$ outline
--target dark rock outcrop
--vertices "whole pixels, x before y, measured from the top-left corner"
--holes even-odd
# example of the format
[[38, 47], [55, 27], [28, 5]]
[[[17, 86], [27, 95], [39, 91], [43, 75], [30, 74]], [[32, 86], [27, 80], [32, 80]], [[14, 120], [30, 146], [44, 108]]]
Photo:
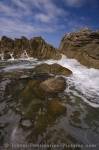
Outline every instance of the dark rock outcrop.
[[38, 65], [36, 68], [35, 67], [33, 71], [36, 73], [45, 73], [57, 75], [61, 75], [68, 76], [72, 74], [72, 71], [66, 68], [61, 66], [61, 65], [54, 63], [56, 64], [52, 64], [50, 65], [45, 63], [45, 64]]
[[61, 53], [65, 54], [66, 56], [70, 58], [74, 58], [78, 60], [80, 63], [89, 67], [91, 67], [98, 68], [99, 70], [99, 31], [95, 31], [95, 32], [90, 30], [86, 28], [87, 29], [82, 29], [78, 32], [75, 32], [65, 35], [62, 40], [60, 45], [60, 49], [59, 47]]
[[43, 37], [35, 37], [31, 39], [30, 40], [25, 37], [21, 37], [20, 39], [11, 39], [5, 36], [4, 35], [1, 39], [0, 44], [0, 53], [3, 53], [4, 55], [4, 59], [8, 59], [12, 57], [11, 56], [10, 54], [12, 53], [14, 58], [18, 58], [22, 57], [27, 58], [27, 56], [28, 54], [28, 57], [32, 57], [42, 59], [60, 59], [61, 57], [60, 53], [59, 52], [59, 51], [49, 44], [44, 41], [45, 40], [41, 38]]

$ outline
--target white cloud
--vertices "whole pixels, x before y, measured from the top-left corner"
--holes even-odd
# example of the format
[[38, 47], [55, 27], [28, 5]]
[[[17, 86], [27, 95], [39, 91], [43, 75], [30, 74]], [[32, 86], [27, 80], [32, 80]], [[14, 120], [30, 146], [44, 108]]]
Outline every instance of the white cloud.
[[0, 2], [0, 13], [2, 13], [7, 16], [16, 16], [18, 14], [14, 12], [16, 11], [14, 9], [9, 7], [10, 6], [4, 5], [4, 4]]
[[[27, 14], [31, 13], [30, 12], [30, 11], [27, 12], [26, 10], [24, 11], [21, 9], [17, 8], [17, 9], [11, 6], [7, 5], [2, 2], [0, 2], [0, 13], [1, 13], [6, 16], [11, 17], [16, 17], [20, 18]], [[28, 10], [30, 9], [26, 9]], [[29, 12], [30, 13], [28, 13], [28, 12]]]
[[86, 0], [65, 0], [66, 4], [69, 6], [73, 7], [77, 7], [82, 6], [85, 1]]
[[46, 21], [46, 23], [53, 20], [51, 19], [54, 18], [54, 19], [58, 17], [58, 16], [67, 15], [68, 13], [54, 4], [52, 0], [27, 0], [29, 1], [25, 0], [21, 1], [23, 0], [12, 0], [14, 4], [18, 6], [19, 8], [24, 10], [27, 14], [30, 13], [28, 14], [33, 14], [33, 11], [35, 8], [39, 10], [36, 14], [34, 14], [35, 19], [36, 19], [45, 23]]
[[12, 5], [9, 5], [3, 1], [0, 1], [0, 15], [1, 13], [0, 22], [0, 34], [11, 35], [25, 35], [27, 36], [31, 34], [39, 33], [43, 33], [47, 32], [47, 33], [51, 32], [55, 32], [60, 26], [61, 29], [61, 25], [58, 25], [58, 21], [59, 17], [61, 17], [69, 15], [69, 13], [65, 11], [54, 3], [53, 0], [10, 0], [11, 4]]
[[36, 14], [35, 17], [36, 19], [42, 22], [48, 23], [49, 22], [50, 22], [53, 17], [53, 16], [48, 15], [44, 14], [39, 13], [41, 14]]
[[16, 36], [20, 36], [25, 35], [23, 36], [28, 36], [39, 33], [46, 32], [44, 33], [48, 32], [46, 33], [50, 32], [54, 32], [54, 29], [50, 27], [44, 27], [46, 28], [38, 26], [34, 26], [31, 24], [26, 23], [18, 20], [17, 19], [13, 20], [3, 18], [1, 19], [0, 20], [0, 25], [1, 33], [4, 35]]

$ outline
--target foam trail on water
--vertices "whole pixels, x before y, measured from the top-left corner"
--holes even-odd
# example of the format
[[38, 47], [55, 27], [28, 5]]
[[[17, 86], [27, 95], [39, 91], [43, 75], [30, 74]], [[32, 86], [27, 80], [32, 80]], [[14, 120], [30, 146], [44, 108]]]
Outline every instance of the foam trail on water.
[[8, 61], [14, 61], [15, 60], [13, 54], [14, 53], [10, 53], [10, 57], [12, 58], [8, 59]]
[[23, 64], [19, 65], [16, 65], [10, 66], [6, 68], [2, 69], [2, 70], [6, 72], [15, 70], [26, 69], [30, 69], [35, 67], [36, 66], [31, 66], [27, 64], [21, 65]]
[[[83, 98], [83, 100], [89, 104], [91, 106], [95, 107], [99, 107], [99, 70], [97, 69], [92, 68], [88, 68], [80, 64], [77, 60], [73, 59], [70, 59], [63, 55], [62, 54], [62, 58], [60, 60], [56, 61], [50, 60], [45, 63], [51, 64], [56, 63], [57, 63], [66, 68], [70, 69], [73, 73], [73, 75], [68, 78], [69, 86], [73, 87], [74, 86], [76, 90], [80, 92], [80, 94]], [[73, 89], [72, 92], [74, 93]]]
[[3, 51], [0, 55], [2, 62], [4, 59], [4, 54]]
[[99, 107], [99, 71], [98, 69], [94, 69], [92, 68], [88, 69], [88, 68], [80, 64], [77, 60], [73, 59], [69, 59], [64, 56], [62, 56], [62, 59], [57, 63], [69, 69], [73, 72], [73, 77], [72, 75], [69, 79], [69, 83], [70, 85], [74, 84], [75, 88], [81, 93], [85, 96], [84, 101], [85, 101], [89, 104], [94, 107]]
[[34, 68], [38, 65], [44, 63], [42, 62], [37, 60], [37, 59], [34, 58], [29, 60], [24, 60], [16, 59], [12, 62], [14, 63], [9, 64], [11, 65], [6, 66], [2, 69], [0, 70], [6, 72], [17, 70], [24, 69], [30, 69]]

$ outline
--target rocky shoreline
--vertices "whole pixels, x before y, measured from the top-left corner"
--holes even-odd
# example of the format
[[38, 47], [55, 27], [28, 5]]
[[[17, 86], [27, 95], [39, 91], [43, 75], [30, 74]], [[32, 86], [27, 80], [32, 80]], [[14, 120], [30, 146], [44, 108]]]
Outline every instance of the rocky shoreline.
[[[97, 135], [99, 132], [98, 123], [99, 125], [99, 110], [98, 112], [99, 105], [98, 101], [99, 97], [98, 93], [98, 80], [99, 74], [98, 70], [93, 69], [89, 69], [81, 65], [75, 60], [66, 58], [60, 50], [56, 50], [57, 55], [59, 54], [59, 57], [57, 57], [50, 52], [55, 51], [54, 49], [50, 51], [48, 44], [48, 53], [46, 53], [44, 48], [44, 55], [40, 55], [42, 52], [42, 48], [37, 50], [35, 53], [33, 48], [32, 56], [27, 49], [24, 53], [24, 51], [19, 50], [17, 55], [14, 56], [14, 52], [11, 52], [9, 48], [8, 52], [4, 50], [4, 55], [6, 52], [7, 60], [9, 55], [13, 56], [15, 58], [19, 58], [21, 54], [24, 61], [0, 61], [0, 67], [1, 71], [0, 78], [0, 129], [1, 135], [0, 140], [4, 146], [5, 141], [10, 144], [16, 144], [23, 143], [27, 144], [30, 143], [34, 143], [39, 144], [45, 141], [49, 144], [53, 143], [57, 144], [61, 143], [76, 144], [87, 144], [86, 139], [82, 138], [88, 135], [88, 141], [92, 141], [97, 144], [97, 139], [99, 139]], [[31, 61], [25, 61], [24, 58], [29, 59], [27, 58], [34, 57], [38, 58]], [[90, 132], [94, 129], [92, 136], [90, 136]], [[59, 59], [61, 60], [51, 60], [53, 59]], [[59, 58], [62, 55], [62, 59]], [[80, 132], [82, 134], [76, 134]], [[50, 60], [45, 60], [49, 58], [48, 55]], [[38, 47], [40, 43], [38, 42]], [[30, 68], [26, 67], [29, 66]]]
[[65, 35], [62, 39], [60, 45], [58, 49], [55, 48], [51, 45], [45, 42], [45, 40], [41, 37], [35, 37], [31, 39], [27, 39], [26, 37], [22, 37], [19, 39], [12, 39], [5, 36], [2, 37], [0, 41], [0, 56], [2, 60], [5, 59], [10, 59], [25, 58], [29, 58], [33, 57], [34, 58], [38, 58], [39, 60], [46, 59], [54, 59], [56, 60], [61, 59], [61, 55], [63, 54], [70, 58], [72, 58], [76, 59], [82, 64], [90, 68], [94, 68], [99, 69], [99, 31], [93, 31], [87, 28], [83, 28], [85, 29], [82, 29], [77, 32], [70, 33]]

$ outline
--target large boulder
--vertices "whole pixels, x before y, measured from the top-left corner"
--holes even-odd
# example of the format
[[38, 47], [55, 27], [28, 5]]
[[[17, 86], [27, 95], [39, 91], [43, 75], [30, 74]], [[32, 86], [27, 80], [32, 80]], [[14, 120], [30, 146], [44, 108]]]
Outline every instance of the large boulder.
[[62, 92], [65, 90], [66, 86], [66, 82], [64, 78], [62, 77], [55, 77], [57, 78], [53, 77], [51, 78], [46, 80], [40, 83], [40, 88], [46, 93], [52, 94], [51, 93], [53, 94], [56, 93], [54, 94]]
[[61, 75], [68, 76], [72, 74], [72, 71], [60, 65], [55, 63], [50, 65], [45, 63], [44, 64], [38, 65], [34, 70], [34, 72], [39, 73], [45, 73], [57, 75]]
[[60, 44], [60, 47], [59, 48], [61, 53], [65, 54], [66, 56], [70, 58], [74, 58], [78, 60], [80, 63], [89, 67], [91, 67], [98, 68], [99, 70], [99, 31], [95, 31], [95, 32], [87, 28], [83, 29], [80, 30], [80, 31], [67, 34], [64, 36]]

